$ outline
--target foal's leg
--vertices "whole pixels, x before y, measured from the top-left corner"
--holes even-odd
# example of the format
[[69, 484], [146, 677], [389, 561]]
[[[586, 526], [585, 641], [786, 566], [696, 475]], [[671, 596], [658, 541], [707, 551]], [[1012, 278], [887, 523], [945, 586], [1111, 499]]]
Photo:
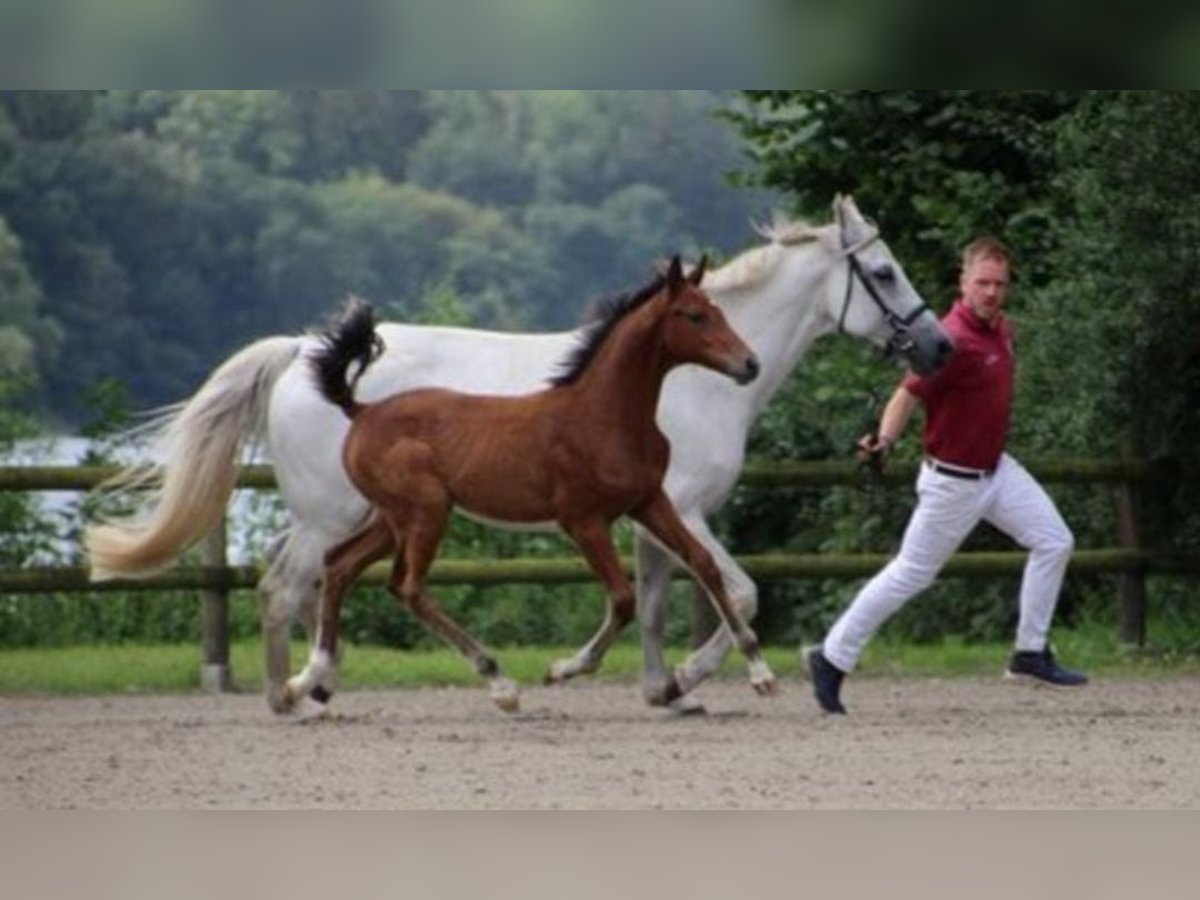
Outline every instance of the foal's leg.
[[425, 590], [424, 581], [444, 532], [450, 511], [450, 504], [448, 498], [436, 506], [423, 506], [408, 517], [407, 527], [396, 521], [393, 527], [404, 528], [403, 547], [396, 559], [389, 586], [392, 593], [407, 605], [418, 618], [443, 639], [459, 650], [473, 665], [478, 674], [488, 680], [491, 699], [504, 712], [516, 712], [519, 708], [519, 692], [515, 683], [502, 674], [498, 663], [489, 650], [443, 611], [434, 597]]
[[610, 523], [604, 520], [589, 520], [578, 524], [563, 523], [565, 529], [574, 540], [593, 570], [607, 589], [608, 602], [604, 621], [594, 636], [573, 656], [552, 662], [545, 679], [547, 683], [560, 683], [577, 675], [594, 672], [621, 631], [632, 619], [635, 613], [635, 596], [633, 588], [624, 572], [611, 538]]
[[[723, 622], [733, 636], [735, 643], [749, 662], [751, 686], [761, 695], [776, 694], [779, 684], [761, 654], [757, 639], [726, 592], [724, 581], [711, 553], [696, 539], [683, 523], [667, 496], [660, 490], [648, 501], [630, 515], [641, 524], [662, 544], [678, 556], [680, 560], [706, 587]], [[680, 688], [685, 692], [693, 685], [681, 684]]]
[[341, 608], [345, 596], [356, 579], [370, 564], [386, 556], [395, 547], [391, 528], [382, 518], [374, 517], [366, 527], [349, 539], [330, 550], [326, 557], [317, 639], [311, 651], [309, 661], [301, 673], [288, 681], [286, 686], [288, 703], [293, 704], [306, 695], [322, 706], [328, 703], [332, 693], [323, 684], [330, 681], [336, 668]]

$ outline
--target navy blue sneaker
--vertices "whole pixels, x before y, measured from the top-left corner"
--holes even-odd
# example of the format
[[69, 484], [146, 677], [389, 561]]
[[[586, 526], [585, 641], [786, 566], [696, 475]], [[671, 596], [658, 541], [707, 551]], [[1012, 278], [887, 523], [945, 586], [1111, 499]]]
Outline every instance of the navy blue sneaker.
[[845, 673], [832, 664], [824, 655], [820, 647], [814, 647], [807, 652], [807, 663], [813, 686], [814, 694], [818, 703], [824, 712], [832, 714], [845, 714], [846, 710], [840, 700], [840, 689]]
[[1011, 656], [1005, 675], [1010, 678], [1031, 678], [1050, 685], [1062, 687], [1072, 687], [1086, 684], [1088, 680], [1084, 674], [1061, 666], [1055, 660], [1052, 651], [1048, 648], [1041, 651], [1017, 651]]

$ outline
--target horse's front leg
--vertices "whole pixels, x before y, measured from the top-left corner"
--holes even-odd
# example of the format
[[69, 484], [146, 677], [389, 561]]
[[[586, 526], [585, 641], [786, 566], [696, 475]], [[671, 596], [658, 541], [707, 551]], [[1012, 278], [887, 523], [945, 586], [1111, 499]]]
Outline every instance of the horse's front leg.
[[638, 616], [641, 628], [643, 658], [642, 681], [643, 697], [651, 706], [664, 706], [680, 714], [701, 713], [705, 711], [702, 703], [693, 696], [682, 691], [675, 675], [668, 667], [664, 652], [666, 618], [671, 576], [676, 560], [639, 527], [635, 532], [635, 558]]
[[633, 588], [623, 569], [611, 537], [611, 523], [602, 519], [589, 519], [581, 522], [562, 522], [565, 531], [572, 537], [592, 569], [606, 588], [607, 604], [604, 621], [590, 640], [571, 657], [552, 661], [544, 681], [553, 684], [561, 683], [578, 675], [594, 672], [619, 634], [635, 615], [635, 596]]
[[[778, 681], [762, 656], [756, 636], [727, 592], [723, 578], [712, 553], [686, 527], [667, 496], [660, 490], [648, 501], [632, 513], [633, 518], [641, 524], [665, 547], [675, 554], [680, 560], [706, 588], [726, 628], [749, 664], [751, 686], [761, 695], [772, 695], [778, 692]], [[685, 692], [692, 686], [681, 681], [680, 688]], [[678, 670], [676, 676], [679, 681], [681, 674]]]
[[[758, 603], [757, 587], [754, 582], [712, 532], [705, 520], [692, 517], [684, 522], [692, 534], [712, 556], [733, 607], [748, 624], [756, 615]], [[708, 677], [719, 670], [734, 645], [732, 632], [724, 626], [717, 628], [704, 644], [688, 656], [676, 669], [676, 679], [685, 695]]]

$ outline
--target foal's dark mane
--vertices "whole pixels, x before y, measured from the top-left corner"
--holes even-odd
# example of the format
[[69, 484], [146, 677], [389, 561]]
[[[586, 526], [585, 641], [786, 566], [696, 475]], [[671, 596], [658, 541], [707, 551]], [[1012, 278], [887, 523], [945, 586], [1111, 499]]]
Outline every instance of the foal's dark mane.
[[666, 275], [660, 275], [635, 292], [626, 292], [598, 300], [590, 306], [583, 331], [577, 344], [559, 364], [560, 371], [548, 379], [550, 386], [555, 388], [568, 386], [576, 382], [594, 359], [602, 345], [623, 318], [643, 305], [662, 290], [666, 283]]

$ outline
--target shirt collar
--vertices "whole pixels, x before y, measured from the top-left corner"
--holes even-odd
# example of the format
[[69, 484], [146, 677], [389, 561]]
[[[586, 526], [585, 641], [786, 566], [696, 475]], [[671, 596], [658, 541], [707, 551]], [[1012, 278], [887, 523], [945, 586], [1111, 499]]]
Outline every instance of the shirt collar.
[[984, 320], [977, 316], [966, 304], [960, 295], [954, 302], [953, 311], [962, 321], [974, 330], [986, 333], [998, 332], [1002, 330], [1005, 316], [1003, 312], [999, 312], [991, 321]]

